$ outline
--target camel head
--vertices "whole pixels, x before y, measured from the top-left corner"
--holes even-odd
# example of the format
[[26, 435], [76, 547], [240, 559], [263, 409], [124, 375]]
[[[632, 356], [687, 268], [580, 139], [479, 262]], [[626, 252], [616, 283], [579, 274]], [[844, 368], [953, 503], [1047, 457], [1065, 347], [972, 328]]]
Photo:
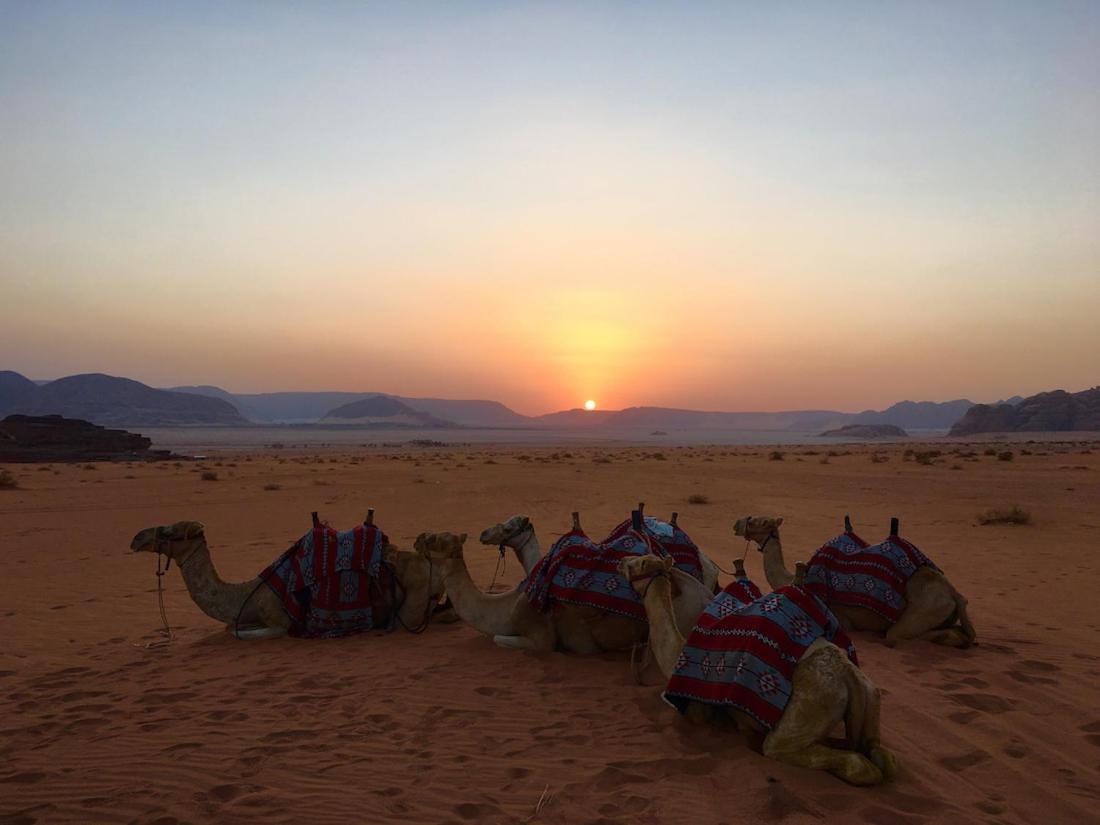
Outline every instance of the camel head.
[[178, 562], [180, 557], [186, 557], [192, 551], [196, 544], [205, 541], [203, 524], [192, 521], [181, 521], [170, 525], [146, 528], [137, 533], [131, 543], [131, 551], [137, 552], [161, 553]]
[[625, 578], [639, 595], [643, 595], [652, 580], [655, 576], [668, 575], [676, 562], [671, 558], [662, 558], [652, 555], [644, 555], [642, 556], [630, 556], [620, 561], [617, 570], [620, 575]]
[[383, 549], [383, 561], [392, 568], [403, 589], [409, 591], [427, 588], [430, 599], [435, 600], [441, 599], [445, 591], [444, 579], [445, 571], [442, 565], [438, 564], [439, 557], [430, 557], [420, 551], [420, 539], [418, 538], [416, 552], [403, 551], [392, 545], [386, 545]]
[[530, 517], [523, 515], [514, 515], [506, 521], [486, 528], [480, 535], [480, 542], [485, 545], [498, 546], [507, 544], [527, 531], [532, 528]]
[[427, 532], [419, 534], [414, 545], [416, 553], [422, 557], [436, 563], [463, 557], [463, 545], [467, 538], [465, 533], [457, 535], [447, 532]]
[[733, 530], [735, 535], [744, 537], [748, 540], [756, 542], [760, 550], [770, 537], [778, 537], [778, 530], [783, 521], [783, 517], [773, 517], [751, 516], [736, 520]]

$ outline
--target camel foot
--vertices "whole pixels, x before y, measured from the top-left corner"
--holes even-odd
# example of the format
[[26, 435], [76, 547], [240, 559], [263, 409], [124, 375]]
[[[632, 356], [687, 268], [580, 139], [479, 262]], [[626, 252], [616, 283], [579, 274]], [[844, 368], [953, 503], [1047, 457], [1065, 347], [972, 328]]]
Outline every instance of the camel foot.
[[891, 751], [879, 745], [871, 746], [868, 754], [868, 758], [881, 772], [884, 778], [888, 780], [892, 779], [897, 775], [898, 769], [898, 762], [895, 754]]
[[879, 784], [884, 780], [884, 772], [874, 763], [869, 759], [861, 754], [851, 752], [843, 755], [841, 762], [827, 769], [833, 774], [851, 784], [859, 786], [867, 786]]
[[281, 637], [287, 635], [287, 629], [279, 627], [268, 627], [264, 626], [235, 628], [232, 626], [227, 625], [228, 632], [237, 639], [251, 641], [255, 640]]
[[501, 647], [510, 649], [529, 650], [539, 650], [540, 648], [529, 638], [525, 636], [505, 635], [495, 635], [493, 638], [494, 643]]

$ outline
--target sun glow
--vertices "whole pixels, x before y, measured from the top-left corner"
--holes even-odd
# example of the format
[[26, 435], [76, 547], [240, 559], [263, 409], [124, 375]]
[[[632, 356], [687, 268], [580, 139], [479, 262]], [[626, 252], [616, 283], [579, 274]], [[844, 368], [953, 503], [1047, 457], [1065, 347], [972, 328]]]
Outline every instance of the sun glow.
[[584, 404], [584, 409], [588, 411], [592, 411], [596, 409], [596, 402], [593, 400], [587, 400]]

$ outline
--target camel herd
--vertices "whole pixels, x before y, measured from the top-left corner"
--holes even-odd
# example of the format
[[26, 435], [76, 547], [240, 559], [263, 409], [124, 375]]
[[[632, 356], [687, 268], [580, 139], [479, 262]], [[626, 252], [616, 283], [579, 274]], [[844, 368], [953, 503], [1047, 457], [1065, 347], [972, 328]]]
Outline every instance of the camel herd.
[[[817, 556], [790, 573], [784, 563], [779, 533], [783, 518], [745, 517], [736, 521], [733, 532], [758, 546], [771, 593], [763, 594], [745, 577], [743, 563], [737, 560], [734, 581], [721, 589], [718, 566], [700, 549], [698, 578], [674, 567], [673, 559], [649, 552], [623, 557], [614, 570], [643, 603], [646, 622], [589, 604], [555, 603], [552, 609], [536, 609], [522, 586], [506, 592], [485, 592], [472, 580], [464, 556], [465, 533], [421, 532], [410, 552], [385, 543], [379, 552], [401, 598], [379, 601], [375, 625], [423, 629], [431, 619], [464, 622], [502, 647], [538, 651], [560, 650], [578, 654], [630, 650], [646, 642], [669, 685], [663, 697], [691, 719], [749, 732], [766, 756], [795, 765], [826, 770], [855, 785], [873, 785], [893, 776], [898, 763], [879, 740], [879, 691], [855, 662], [854, 645], [845, 650], [845, 630], [867, 630], [884, 634], [888, 645], [914, 638], [954, 647], [967, 647], [976, 638], [962, 596], [930, 561], [910, 572], [892, 622], [875, 611], [811, 593], [805, 575], [815, 576]], [[796, 648], [788, 688], [771, 721], [735, 703], [704, 700], [676, 688], [694, 639], [707, 633], [759, 636], [746, 614], [759, 609], [801, 617], [799, 605], [808, 606], [821, 622], [835, 629], [837, 637], [815, 631]], [[245, 582], [229, 583], [217, 576], [200, 522], [180, 522], [141, 530], [131, 542], [132, 551], [157, 553], [176, 563], [195, 605], [240, 638], [251, 639], [285, 635], [292, 627], [285, 605], [261, 576]], [[481, 544], [513, 551], [529, 578], [544, 559], [533, 522], [520, 514], [481, 532]], [[842, 722], [847, 736], [844, 748], [827, 745], [830, 732]], [[581, 531], [576, 513], [573, 528]]]

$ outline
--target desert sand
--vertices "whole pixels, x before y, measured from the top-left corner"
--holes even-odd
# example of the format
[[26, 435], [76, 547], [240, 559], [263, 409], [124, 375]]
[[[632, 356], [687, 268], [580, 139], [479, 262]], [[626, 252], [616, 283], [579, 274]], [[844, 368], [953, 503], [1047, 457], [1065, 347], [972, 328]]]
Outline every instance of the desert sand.
[[[199, 463], [11, 466], [20, 488], [0, 491], [0, 542], [4, 564], [0, 620], [0, 822], [158, 823], [201, 822], [458, 822], [649, 823], [849, 821], [901, 825], [930, 822], [1045, 823], [1095, 821], [1100, 810], [1100, 557], [1100, 447], [1077, 443], [1012, 444], [1012, 462], [951, 442], [928, 465], [904, 459], [905, 446], [784, 447], [783, 460], [770, 460], [768, 448], [410, 448], [212, 453]], [[652, 516], [680, 512], [680, 525], [725, 568], [746, 548], [730, 531], [735, 518], [752, 514], [784, 515], [784, 552], [791, 565], [839, 531], [846, 512], [864, 539], [881, 540], [893, 514], [901, 518], [902, 534], [934, 558], [968, 599], [981, 644], [963, 652], [914, 641], [890, 650], [874, 635], [855, 634], [863, 667], [884, 693], [883, 737], [903, 763], [898, 779], [870, 790], [764, 759], [741, 736], [693, 726], [661, 702], [658, 674], [635, 685], [625, 656], [536, 655], [501, 649], [463, 624], [433, 625], [422, 635], [373, 633], [337, 640], [236, 641], [193, 606], [174, 567], [165, 581], [174, 642], [158, 646], [154, 558], [129, 553], [129, 540], [140, 528], [189, 518], [204, 522], [215, 563], [226, 580], [250, 578], [308, 529], [311, 509], [342, 530], [376, 507], [376, 522], [403, 548], [422, 530], [468, 531], [467, 559], [482, 587], [491, 581], [498, 554], [475, 540], [480, 529], [517, 512], [531, 515], [545, 549], [579, 509], [587, 532], [599, 538], [641, 499]], [[979, 526], [978, 512], [1016, 504], [1031, 512], [1032, 525]], [[751, 549], [748, 571], [766, 589], [759, 555]], [[516, 583], [522, 570], [512, 557], [498, 581]]]

